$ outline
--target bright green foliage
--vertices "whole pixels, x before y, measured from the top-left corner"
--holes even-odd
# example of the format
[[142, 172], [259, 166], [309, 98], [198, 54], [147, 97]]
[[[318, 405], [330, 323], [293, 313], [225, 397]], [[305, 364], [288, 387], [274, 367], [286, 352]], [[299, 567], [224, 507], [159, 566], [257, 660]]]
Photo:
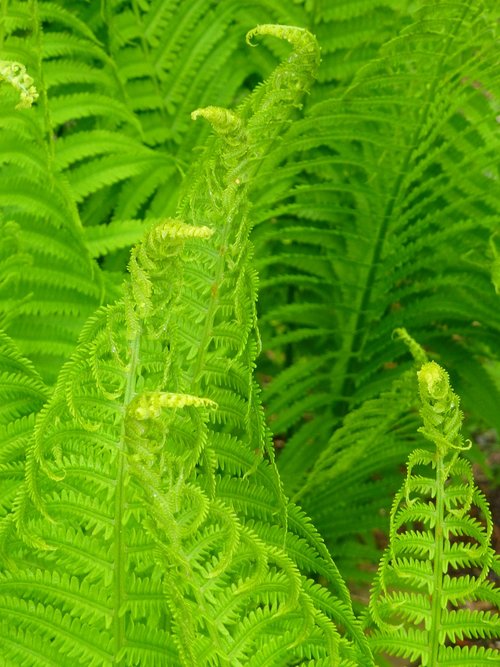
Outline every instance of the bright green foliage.
[[[60, 26], [81, 28], [76, 20], [62, 13], [53, 5], [50, 9], [35, 2], [3, 2], [0, 9], [2, 26], [0, 41], [3, 58], [0, 77], [12, 85], [11, 92], [4, 83], [0, 100], [0, 149], [1, 153], [0, 218], [3, 224], [14, 220], [19, 229], [18, 237], [23, 253], [29, 257], [29, 270], [12, 272], [10, 296], [18, 302], [14, 309], [3, 301], [0, 313], [5, 330], [12, 336], [22, 352], [31, 358], [47, 382], [54, 383], [60, 366], [72, 351], [84, 321], [94, 310], [102, 298], [103, 288], [97, 269], [91, 262], [83, 242], [80, 216], [66, 180], [60, 172], [57, 162], [54, 139], [64, 123], [72, 119], [73, 111], [63, 112], [57, 103], [48, 105], [51, 84], [50, 67], [44, 68], [43, 58], [47, 49], [51, 52], [41, 28], [48, 11], [59, 26], [59, 38], [66, 34]], [[74, 47], [74, 41], [68, 38], [67, 49]], [[33, 110], [27, 108], [36, 100]], [[66, 50], [59, 44], [57, 51]]]
[[6, 334], [0, 332], [0, 393], [1, 397], [0, 414], [0, 474], [1, 494], [0, 515], [2, 519], [10, 509], [24, 477], [24, 460], [26, 451], [33, 433], [35, 415], [41, 408], [48, 396], [47, 389], [31, 363], [20, 355], [12, 341]]
[[[343, 0], [0, 0], [0, 666], [147, 665], [336, 666], [373, 666], [370, 644], [353, 614], [349, 593], [338, 571], [356, 584], [356, 605], [373, 577], [389, 529], [390, 501], [400, 485], [403, 464], [412, 450], [425, 451], [427, 432], [419, 431], [417, 380], [408, 348], [419, 366], [434, 358], [448, 368], [474, 428], [500, 428], [500, 386], [494, 370], [500, 351], [498, 296], [499, 124], [498, 1]], [[473, 487], [468, 464], [449, 455], [445, 493], [461, 484], [449, 506], [483, 547], [468, 555], [487, 608], [476, 619], [486, 635], [473, 660], [486, 662], [496, 633], [486, 629], [495, 594], [481, 572], [495, 565], [488, 544], [488, 508]], [[458, 624], [469, 622], [449, 598], [448, 654], [465, 656]], [[383, 629], [370, 635], [373, 648], [394, 620], [380, 608]], [[411, 465], [433, 467], [428, 454], [417, 454]], [[416, 630], [440, 634], [422, 618]], [[401, 539], [406, 525], [392, 531], [393, 544]], [[413, 505], [420, 490], [405, 486]]]
[[[374, 57], [365, 59], [353, 78], [349, 73], [351, 52], [355, 61], [362, 51], [354, 44], [335, 86], [315, 86], [303, 114], [266, 162], [255, 186], [257, 224], [254, 237], [261, 278], [260, 300], [262, 337], [269, 360], [261, 366], [268, 379], [263, 397], [275, 435], [286, 443], [278, 461], [286, 490], [300, 501], [322, 528], [334, 553], [345, 552], [346, 560], [338, 565], [350, 569], [349, 557], [351, 537], [323, 520], [332, 505], [350, 507], [349, 530], [362, 527], [356, 541], [365, 541], [365, 506], [356, 496], [360, 487], [380, 477], [388, 484], [372, 488], [368, 518], [390, 509], [390, 496], [397, 490], [399, 469], [414, 446], [414, 429], [396, 441], [391, 458], [372, 456], [376, 423], [348, 416], [389, 391], [408, 369], [408, 351], [391, 332], [402, 325], [449, 369], [467, 410], [496, 428], [500, 429], [499, 390], [485, 370], [485, 359], [498, 356], [500, 324], [493, 253], [500, 201], [498, 162], [499, 138], [498, 2], [432, 2], [398, 3], [345, 2], [317, 3], [328, 22], [318, 33], [331, 35], [326, 51], [351, 37], [342, 31], [350, 10], [352, 23], [380, 39], [386, 21], [394, 21], [392, 31]], [[341, 456], [342, 479], [322, 473], [323, 461]], [[321, 487], [313, 480], [321, 473]], [[369, 447], [362, 453], [361, 440]]]
[[[414, 372], [411, 368], [394, 381], [390, 387], [376, 398], [366, 401], [348, 414], [341, 427], [337, 429], [316, 464], [313, 473], [293, 499], [311, 505], [314, 511], [315, 525], [322, 535], [334, 535], [336, 539], [331, 542], [330, 549], [336, 561], [341, 565], [343, 576], [356, 580], [363, 579], [371, 580], [373, 573], [369, 570], [358, 570], [360, 562], [377, 562], [380, 552], [373, 530], [386, 531], [387, 515], [380, 509], [384, 507], [384, 499], [392, 495], [401, 480], [400, 460], [403, 452], [415, 447], [419, 443], [418, 417], [414, 410], [416, 398], [416, 381]], [[378, 469], [384, 470], [384, 475], [373, 474]]]
[[[84, 326], [76, 351], [61, 371], [53, 396], [40, 411], [27, 452], [24, 481], [2, 526], [4, 571], [0, 578], [3, 658], [15, 665], [70, 664], [75, 660], [87, 665], [291, 665], [306, 659], [313, 665], [371, 665], [370, 652], [350, 608], [348, 593], [321, 540], [301, 511], [288, 502], [282, 491], [252, 371], [259, 344], [255, 316], [256, 278], [253, 266], [246, 185], [261, 163], [255, 157], [255, 146], [268, 148], [312, 79], [319, 59], [315, 39], [302, 29], [263, 25], [251, 32], [248, 39], [268, 34], [286, 38], [293, 46], [292, 54], [236, 113], [212, 107], [195, 112], [211, 121], [217, 135], [180, 209], [182, 219], [166, 219], [153, 226], [132, 252], [124, 299], [97, 312]], [[313, 581], [316, 576], [329, 583], [334, 594]]]
[[[498, 559], [490, 544], [493, 526], [490, 512], [484, 496], [474, 484], [470, 465], [460, 454], [472, 444], [464, 442], [460, 430], [463, 418], [459, 405], [459, 398], [451, 389], [447, 373], [434, 361], [423, 365], [418, 373], [421, 404], [422, 433], [434, 446], [434, 452], [418, 449], [409, 456], [407, 478], [395, 499], [391, 513], [390, 543], [381, 561], [370, 600], [370, 613], [377, 627], [369, 639], [374, 652], [409, 658], [424, 666], [441, 667], [457, 665], [474, 667], [497, 664], [500, 657], [499, 651], [474, 644], [474, 640], [499, 637], [500, 631], [500, 593], [493, 580], [500, 570]], [[481, 609], [480, 603], [487, 603], [487, 610]], [[470, 640], [463, 645], [457, 643]]]

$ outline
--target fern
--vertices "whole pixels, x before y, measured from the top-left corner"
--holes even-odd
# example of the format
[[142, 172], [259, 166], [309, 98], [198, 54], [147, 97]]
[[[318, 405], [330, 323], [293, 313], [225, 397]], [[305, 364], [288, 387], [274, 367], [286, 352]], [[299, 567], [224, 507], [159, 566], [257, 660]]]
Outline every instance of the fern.
[[[29, 73], [21, 87], [21, 95], [36, 102], [35, 107], [16, 111], [9, 95], [3, 96], [0, 105], [1, 146], [2, 154], [0, 200], [2, 221], [16, 221], [23, 252], [30, 257], [30, 270], [13, 274], [11, 297], [17, 301], [17, 308], [2, 311], [3, 325], [19, 346], [22, 352], [30, 357], [48, 382], [54, 382], [59, 368], [74, 348], [81, 326], [103, 297], [103, 285], [96, 267], [91, 263], [84, 246], [79, 215], [64, 178], [54, 164], [54, 137], [58, 126], [49, 107], [45, 68], [42, 74], [43, 12], [41, 18], [37, 2], [1, 3], [2, 49], [9, 61], [21, 60]], [[76, 22], [53, 7], [53, 21], [68, 20], [74, 28]], [[37, 94], [30, 92], [33, 79]]]
[[[246, 80], [268, 75], [276, 63], [276, 57], [260, 55], [260, 64], [250, 61], [242, 51], [240, 36], [258, 22], [301, 23], [302, 14], [299, 8], [291, 9], [282, 1], [257, 3], [248, 8], [233, 0], [226, 0], [214, 4], [200, 0], [190, 3], [160, 0], [149, 2], [127, 2], [106, 0], [101, 11], [95, 2], [77, 9], [81, 22], [91, 27], [94, 41], [100, 40], [102, 47], [99, 57], [109, 82], [108, 86], [132, 114], [129, 129], [122, 125], [111, 127], [108, 119], [105, 134], [98, 123], [90, 132], [87, 126], [79, 132], [65, 130], [65, 142], [60, 142], [66, 160], [72, 159], [71, 179], [82, 202], [82, 217], [86, 225], [158, 217], [175, 214], [180, 181], [196, 156], [196, 149], [207, 137], [207, 129], [201, 124], [192, 129], [190, 114], [195, 107], [214, 103], [229, 104], [247, 91]], [[81, 70], [82, 55], [72, 65]], [[74, 3], [67, 3], [68, 9], [75, 13]], [[109, 253], [110, 247], [102, 246], [103, 254]], [[125, 141], [126, 129], [131, 139]]]
[[0, 394], [1, 398], [0, 419], [0, 437], [2, 445], [0, 452], [0, 475], [2, 492], [0, 510], [0, 516], [4, 517], [9, 511], [23, 481], [25, 451], [33, 433], [35, 416], [47, 399], [49, 392], [31, 363], [20, 354], [13, 342], [6, 334], [0, 331]]
[[[419, 430], [417, 381], [407, 349], [421, 366], [430, 358], [447, 365], [469, 416], [469, 430], [499, 427], [498, 338], [498, 11], [493, 0], [459, 3], [358, 0], [343, 2], [124, 0], [1, 0], [0, 15], [0, 664], [9, 667], [48, 665], [305, 665], [351, 667], [388, 663], [393, 654], [429, 664], [490, 664], [497, 661], [497, 561], [489, 542], [493, 519], [464, 459], [444, 451], [443, 538], [435, 535], [436, 497], [436, 456], [427, 450], [431, 429]], [[388, 533], [391, 540], [374, 585], [365, 634], [340, 572], [350, 581], [356, 611], [360, 611]], [[449, 570], [417, 588], [440, 548]], [[390, 500], [400, 485], [403, 463], [410, 454], [409, 476], [390, 513]], [[445, 428], [459, 427], [458, 412], [450, 407]], [[448, 441], [463, 446], [458, 432]]]
[[[495, 664], [500, 656], [497, 650], [472, 644], [478, 639], [497, 638], [500, 630], [497, 611], [500, 607], [500, 594], [490, 575], [498, 571], [498, 561], [490, 542], [493, 525], [487, 502], [474, 483], [470, 464], [461, 456], [461, 452], [469, 447], [460, 433], [462, 418], [458, 396], [452, 391], [447, 374], [437, 363], [431, 362], [423, 365], [418, 374], [421, 403], [422, 435], [434, 444], [435, 450], [417, 449], [410, 455], [405, 483], [395, 498], [391, 514], [390, 544], [382, 558], [370, 601], [370, 614], [376, 625], [370, 639], [373, 650], [407, 658], [424, 666]], [[480, 601], [488, 605], [483, 611], [479, 606]]]
[[[407, 352], [391, 335], [394, 328], [407, 327], [433, 357], [449, 366], [465, 405], [479, 420], [498, 427], [498, 390], [484, 366], [485, 359], [496, 358], [498, 346], [498, 304], [491, 278], [493, 257], [489, 240], [497, 227], [498, 70], [496, 66], [498, 37], [493, 3], [418, 3], [405, 12], [405, 3], [397, 3], [402, 14], [389, 38], [352, 78], [347, 71], [333, 93], [328, 85], [305, 109], [305, 117], [292, 126], [282, 142], [268, 158], [255, 187], [257, 224], [254, 237], [261, 276], [260, 318], [265, 354], [260, 368], [267, 384], [263, 395], [272, 428], [282, 445], [278, 464], [287, 491], [300, 497], [315, 521], [328, 512], [330, 505], [345, 502], [340, 489], [357, 485], [357, 460], [366, 456], [366, 479], [380, 474], [380, 460], [360, 451], [358, 433], [347, 416], [388, 391], [408, 367]], [[331, 485], [319, 490], [314, 480], [323, 455], [330, 461], [341, 455], [352, 481], [344, 477], [337, 497]], [[397, 454], [394, 450], [393, 486], [379, 496], [379, 507], [390, 508], [390, 498], [397, 488]], [[413, 430], [408, 428], [409, 440], [397, 440], [400, 466], [414, 443]], [[331, 525], [325, 534], [332, 549], [338, 550], [341, 537]], [[349, 11], [376, 11], [371, 3], [349, 3]], [[354, 530], [362, 518], [353, 514], [350, 524]], [[340, 14], [344, 5], [321, 10]], [[340, 438], [331, 437], [348, 420]], [[306, 499], [302, 491], [305, 485], [313, 490]], [[336, 449], [342, 437], [344, 455]]]
[[[402, 451], [409, 453], [422, 439], [418, 435], [417, 391], [414, 369], [408, 369], [393, 380], [391, 386], [374, 399], [365, 401], [347, 415], [341, 427], [334, 432], [327, 446], [319, 457], [308, 480], [293, 498], [306, 508], [311, 507], [315, 517], [315, 524], [322, 534], [336, 536], [330, 545], [330, 550], [343, 575], [349, 580], [364, 585], [373, 578], [372, 566], [380, 557], [379, 543], [388, 529], [388, 514], [387, 499], [395, 494], [393, 489], [399, 485], [401, 474], [400, 463]], [[403, 329], [395, 331], [395, 337], [405, 343], [419, 366], [427, 361], [427, 354]], [[353, 530], [353, 516], [357, 520]], [[304, 455], [304, 467], [308, 461]]]
[[[6, 664], [68, 664], [74, 660], [90, 665], [124, 664], [219, 665], [276, 664], [372, 664], [369, 649], [351, 610], [348, 593], [320, 538], [300, 509], [288, 502], [282, 491], [252, 371], [258, 347], [255, 313], [256, 279], [253, 269], [246, 184], [259, 167], [256, 150], [269, 148], [310, 82], [319, 58], [313, 36], [298, 28], [262, 25], [248, 36], [275, 35], [293, 43], [293, 53], [236, 113], [210, 106], [194, 113], [211, 121], [217, 134], [179, 210], [182, 219], [166, 219], [153, 226], [132, 252], [123, 300], [98, 311], [84, 326], [76, 351], [61, 372], [53, 395], [40, 411], [26, 457], [25, 480], [2, 527], [5, 566], [1, 579], [1, 622]], [[333, 593], [313, 581], [314, 576], [329, 582]]]
[[[331, 431], [348, 406], [377, 394], [384, 385], [378, 372], [384, 362], [394, 362], [399, 354], [389, 335], [395, 327], [405, 325], [425, 344], [441, 355], [458, 346], [449, 331], [473, 352], [492, 339], [497, 322], [496, 305], [487, 265], [471, 262], [486, 246], [496, 221], [493, 214], [498, 188], [489, 186], [497, 138], [494, 97], [497, 84], [493, 62], [494, 35], [486, 14], [458, 4], [453, 10], [448, 5], [440, 10], [423, 9], [417, 22], [383, 48], [379, 58], [360, 71], [355, 82], [340, 93], [309, 108], [307, 118], [295, 125], [279, 150], [270, 159], [270, 172], [283, 160], [289, 161], [274, 179], [266, 217], [275, 216], [275, 224], [257, 229], [259, 251], [263, 257], [264, 331], [275, 354], [286, 347], [297, 365], [304, 359], [318, 365], [316, 387], [300, 386], [298, 367], [291, 383], [278, 381], [274, 392], [272, 382], [267, 391], [271, 412], [282, 413], [278, 428], [285, 433], [292, 428], [296, 434], [283, 453], [283, 467], [307, 441], [311, 427], [296, 418], [305, 413], [318, 414], [317, 434], [323, 433], [327, 406], [336, 401], [336, 411], [329, 418]], [[283, 411], [275, 394], [283, 395], [284, 386], [290, 393], [290, 415]], [[464, 78], [482, 81], [492, 97], [465, 83]], [[427, 30], [430, 21], [439, 35], [432, 40]], [[322, 446], [318, 436], [312, 457], [318, 456]], [[451, 89], [439, 88], [444, 76]], [[290, 461], [290, 477], [298, 471]], [[305, 362], [301, 372], [310, 380]], [[457, 202], [467, 202], [458, 213]], [[295, 394], [305, 403], [296, 405]], [[290, 194], [290, 182], [298, 183]], [[473, 49], [477, 38], [480, 52]], [[311, 404], [318, 393], [317, 406]]]

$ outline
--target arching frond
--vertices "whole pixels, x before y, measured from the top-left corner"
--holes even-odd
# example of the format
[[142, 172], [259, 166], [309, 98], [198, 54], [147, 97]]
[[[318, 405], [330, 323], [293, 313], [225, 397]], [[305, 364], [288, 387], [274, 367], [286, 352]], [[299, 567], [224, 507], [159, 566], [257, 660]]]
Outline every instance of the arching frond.
[[[279, 463], [286, 489], [296, 493], [320, 456], [331, 447], [331, 459], [338, 456], [331, 434], [341, 427], [345, 415], [386, 391], [408, 366], [403, 349], [391, 336], [394, 329], [405, 326], [432, 356], [446, 362], [466, 405], [480, 419], [499, 427], [498, 391], [482, 368], [486, 357], [495, 358], [499, 331], [498, 302], [491, 276], [493, 260], [490, 239], [497, 229], [498, 189], [498, 25], [486, 5], [417, 3], [411, 14], [397, 23], [397, 29], [355, 77], [306, 109], [305, 117], [294, 124], [278, 147], [268, 157], [254, 188], [259, 222], [254, 235], [261, 276], [260, 312], [266, 357], [260, 366], [266, 383], [263, 398], [273, 428], [281, 444]], [[400, 443], [400, 465], [413, 442]], [[470, 378], [480, 376], [486, 380], [471, 388]], [[353, 14], [369, 3], [352, 3]], [[315, 500], [305, 501], [315, 517]], [[341, 12], [344, 5], [330, 9], [332, 15]], [[332, 526], [331, 543], [337, 540]]]
[[[0, 191], [2, 226], [8, 221], [17, 226], [19, 247], [23, 255], [29, 258], [29, 270], [9, 272], [9, 302], [2, 304], [2, 319], [7, 332], [13, 337], [23, 353], [31, 358], [46, 380], [53, 382], [62, 363], [73, 349], [84, 320], [98, 304], [102, 294], [97, 268], [93, 266], [84, 247], [79, 217], [65, 180], [54, 166], [54, 136], [58, 127], [51, 117], [47, 99], [49, 89], [42, 73], [42, 22], [37, 3], [4, 3], [2, 7], [2, 48], [5, 55], [13, 60], [21, 59], [36, 87], [37, 98], [35, 107], [15, 110], [9, 95], [2, 96], [0, 103], [0, 124], [3, 132], [0, 143], [2, 180]], [[56, 7], [52, 18], [56, 24], [64, 19]], [[75, 22], [68, 16], [69, 22], [73, 28]], [[11, 10], [16, 20], [11, 20]]]
[[[89, 52], [101, 65], [97, 68], [79, 52], [63, 62], [80, 71], [73, 79], [68, 71], [67, 80], [85, 82], [87, 98], [77, 99], [72, 94], [60, 100], [54, 98], [54, 113], [66, 113], [74, 119], [70, 126], [66, 122], [60, 142], [62, 161], [70, 169], [69, 178], [81, 207], [84, 224], [108, 223], [110, 219], [119, 223], [129, 219], [152, 219], [175, 214], [178, 191], [183, 176], [198, 155], [197, 148], [207, 137], [207, 129], [203, 124], [191, 125], [190, 114], [194, 108], [214, 103], [230, 104], [249, 93], [248, 83], [266, 77], [277, 63], [276, 57], [264, 48], [252, 61], [244, 52], [240, 37], [257, 22], [306, 24], [304, 11], [281, 0], [254, 3], [249, 7], [233, 0], [226, 0], [215, 4], [200, 0], [193, 3], [159, 0], [138, 3], [107, 0], [101, 6], [91, 3], [75, 10], [74, 3], [62, 3], [92, 35], [92, 48], [99, 46], [99, 53]], [[69, 89], [63, 85], [63, 63], [54, 58], [47, 63], [55, 80], [54, 94]], [[109, 115], [104, 118], [104, 98], [110, 95]], [[123, 116], [123, 107], [130, 116]]]

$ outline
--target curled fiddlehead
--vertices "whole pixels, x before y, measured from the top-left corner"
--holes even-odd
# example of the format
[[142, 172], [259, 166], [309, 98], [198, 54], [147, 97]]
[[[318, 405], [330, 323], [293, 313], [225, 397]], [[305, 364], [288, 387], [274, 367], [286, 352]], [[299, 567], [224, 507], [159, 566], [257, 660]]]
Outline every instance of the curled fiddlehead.
[[20, 63], [11, 61], [0, 60], [0, 81], [4, 81], [12, 86], [20, 94], [20, 100], [15, 109], [23, 109], [30, 108], [37, 99], [38, 95], [33, 78], [28, 74], [24, 65]]

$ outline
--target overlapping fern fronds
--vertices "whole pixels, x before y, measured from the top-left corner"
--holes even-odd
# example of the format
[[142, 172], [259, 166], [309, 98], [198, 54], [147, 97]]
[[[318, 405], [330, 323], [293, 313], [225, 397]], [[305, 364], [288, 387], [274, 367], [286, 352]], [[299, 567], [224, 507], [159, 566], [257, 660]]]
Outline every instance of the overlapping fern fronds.
[[[321, 539], [301, 510], [287, 500], [280, 485], [253, 371], [259, 344], [255, 308], [257, 290], [251, 243], [248, 186], [260, 167], [257, 151], [269, 149], [311, 82], [318, 64], [318, 48], [313, 36], [299, 28], [263, 25], [253, 30], [249, 38], [267, 35], [284, 38], [292, 44], [292, 53], [236, 113], [217, 107], [200, 108], [193, 116], [209, 119], [217, 134], [191, 183], [191, 189], [179, 206], [179, 217], [155, 223], [132, 252], [122, 300], [101, 309], [85, 324], [75, 353], [61, 371], [54, 393], [39, 413], [26, 458], [24, 482], [1, 525], [0, 624], [5, 662], [18, 665], [69, 665], [76, 661], [89, 665], [277, 665], [373, 665], [370, 651], [351, 610], [348, 593]], [[331, 592], [315, 580], [328, 581]]]
[[410, 3], [405, 0], [350, 0], [346, 2], [330, 2], [322, 0], [310, 4], [308, 8], [311, 24], [315, 29], [322, 48], [322, 58], [323, 62], [318, 79], [322, 86], [318, 86], [315, 91], [316, 96], [325, 96], [325, 92], [339, 83], [344, 84], [355, 76], [359, 69], [372, 59], [377, 58], [380, 46], [394, 35], [394, 26], [402, 26], [410, 21], [409, 12]]
[[[73, 17], [53, 6], [50, 13], [53, 30], [42, 29], [49, 18], [36, 1], [25, 2], [2, 3], [0, 10], [2, 27], [0, 45], [5, 63], [20, 63], [26, 68], [35, 92], [33, 108], [17, 104], [15, 87], [9, 96], [6, 86], [1, 87], [3, 94], [0, 101], [0, 145], [1, 161], [0, 212], [2, 223], [16, 224], [21, 253], [29, 257], [29, 270], [12, 270], [10, 277], [10, 302], [2, 304], [2, 325], [14, 339], [23, 353], [29, 356], [47, 381], [54, 382], [59, 368], [74, 348], [81, 326], [103, 297], [102, 283], [96, 266], [92, 264], [84, 245], [80, 218], [66, 179], [56, 164], [55, 149], [57, 136], [64, 124], [87, 115], [89, 106], [84, 103], [85, 93], [76, 94], [78, 101], [62, 94], [55, 105], [48, 105], [56, 72], [43, 62], [46, 52], [67, 53], [82, 48], [82, 38], [69, 38], [64, 28], [86, 32]], [[64, 81], [74, 76], [76, 84], [87, 85], [83, 69], [68, 68], [65, 59], [61, 56], [57, 75]], [[89, 51], [93, 45], [85, 34]]]
[[47, 399], [49, 392], [30, 361], [22, 356], [11, 339], [4, 333], [0, 332], [0, 478], [1, 491], [0, 518], [12, 509], [12, 504], [24, 477], [24, 463], [26, 452], [33, 434], [35, 417]]
[[[130, 114], [131, 122], [116, 125], [112, 116], [103, 123], [98, 119], [84, 126], [67, 128], [58, 153], [60, 162], [69, 172], [69, 177], [80, 206], [89, 241], [104, 257], [120, 247], [126, 250], [105, 259], [107, 268], [124, 269], [131, 238], [138, 241], [142, 232], [137, 222], [175, 214], [179, 190], [184, 176], [199, 155], [199, 148], [207, 138], [207, 128], [202, 124], [192, 127], [190, 113], [197, 107], [211, 104], [230, 105], [248, 93], [252, 84], [268, 76], [279, 59], [265, 47], [251, 60], [242, 49], [241, 36], [257, 23], [304, 24], [304, 10], [281, 0], [244, 4], [231, 0], [213, 3], [202, 0], [192, 3], [175, 0], [133, 1], [107, 0], [102, 3], [83, 3], [77, 9], [73, 2], [59, 2], [86, 26], [99, 48], [99, 65], [96, 75], [107, 79], [95, 88], [101, 94], [112, 93]], [[80, 68], [82, 55], [72, 56], [73, 67]], [[93, 229], [98, 223], [102, 229]]]
[[[443, 359], [452, 372], [465, 404], [480, 419], [499, 427], [498, 390], [482, 367], [483, 359], [496, 356], [500, 326], [497, 297], [492, 280], [493, 257], [489, 238], [497, 231], [500, 193], [498, 182], [498, 27], [494, 3], [418, 3], [413, 4], [412, 13], [397, 23], [392, 36], [346, 86], [306, 109], [305, 118], [296, 123], [268, 160], [256, 187], [260, 223], [254, 235], [262, 273], [261, 290], [262, 332], [268, 360], [261, 368], [267, 378], [264, 398], [273, 430], [284, 444], [278, 463], [287, 489], [298, 492], [309, 475], [314, 479], [314, 464], [347, 413], [389, 389], [407, 366], [404, 350], [390, 335], [396, 327], [406, 327], [432, 355]], [[314, 492], [304, 501], [313, 517], [326, 512], [329, 505], [320, 506], [323, 491], [313, 484]], [[355, 430], [342, 446], [357, 452], [352, 461], [353, 472], [357, 467], [359, 432]], [[384, 462], [375, 457], [365, 476], [385, 475]], [[409, 448], [400, 440], [400, 465]], [[380, 498], [380, 508], [390, 505], [389, 497]], [[332, 527], [331, 541], [337, 541]]]
[[470, 464], [460, 455], [468, 446], [460, 432], [462, 420], [458, 397], [451, 389], [447, 374], [435, 361], [423, 365], [418, 374], [421, 403], [422, 433], [434, 446], [434, 452], [419, 448], [410, 455], [406, 480], [396, 497], [391, 512], [390, 543], [381, 561], [371, 595], [370, 613], [374, 628], [370, 640], [374, 652], [405, 657], [424, 666], [441, 667], [457, 665], [473, 667], [496, 664], [500, 658], [500, 652], [493, 647], [482, 644], [480, 640], [497, 639], [500, 635], [500, 592], [494, 578], [499, 572], [498, 558], [490, 543], [493, 527], [488, 501], [474, 483]]
[[[22, 226], [25, 246], [32, 258], [32, 271], [21, 278], [18, 293], [25, 298], [15, 318], [12, 313], [9, 331], [24, 352], [34, 360], [46, 379], [53, 382], [63, 361], [71, 353], [84, 320], [101, 303], [107, 303], [116, 297], [130, 246], [141, 238], [143, 231], [159, 217], [175, 213], [180, 182], [207, 131], [201, 124], [191, 131], [190, 113], [194, 107], [210, 102], [229, 103], [241, 92], [247, 79], [269, 73], [277, 60], [264, 48], [257, 64], [243, 57], [240, 36], [259, 20], [300, 23], [300, 8], [288, 10], [281, 1], [245, 9], [233, 2], [188, 4], [174, 1], [81, 3], [38, 0], [13, 0], [2, 4], [1, 57], [24, 63], [33, 79], [39, 96], [35, 109], [18, 114], [11, 99], [4, 97], [0, 120], [2, 129], [2, 185], [0, 200], [3, 214]], [[124, 248], [124, 252], [106, 266], [112, 270], [104, 274], [89, 259], [85, 244], [96, 258]], [[213, 75], [222, 67], [227, 76]], [[223, 67], [229, 61], [241, 67]], [[57, 234], [58, 244], [50, 243]]]
[[[0, 662], [8, 667], [103, 665], [307, 665], [349, 667], [372, 665], [371, 651], [353, 616], [348, 595], [330, 554], [350, 577], [361, 565], [369, 578], [407, 451], [423, 445], [416, 431], [415, 378], [406, 351], [391, 331], [406, 326], [433, 358], [444, 358], [475, 420], [499, 426], [499, 392], [484, 361], [498, 355], [498, 13], [494, 1], [453, 3], [358, 0], [346, 2], [123, 0], [5, 0], [0, 3], [1, 86], [0, 91], [0, 329], [0, 407]], [[448, 484], [451, 545], [467, 543], [454, 557], [496, 566], [486, 546], [491, 520], [464, 464], [453, 463]], [[493, 656], [486, 648], [451, 648], [463, 620], [469, 637], [492, 638], [491, 618], [449, 608], [440, 634], [449, 640], [442, 655], [477, 665]], [[381, 583], [392, 578], [388, 559], [372, 607], [382, 626], [370, 638], [376, 651], [386, 651], [388, 625], [400, 622]], [[400, 633], [410, 659], [435, 660], [425, 647], [431, 627], [421, 591], [417, 592], [416, 632]], [[323, 43], [319, 82], [307, 96], [318, 61], [317, 45], [305, 30], [263, 25], [248, 37], [275, 36], [249, 55], [240, 36], [254, 24], [272, 22], [313, 26]], [[490, 604], [496, 594], [476, 568], [477, 595]], [[392, 531], [394, 564], [403, 545], [404, 525]], [[282, 451], [276, 460], [262, 405]], [[257, 362], [265, 386], [262, 400], [252, 372]], [[210, 132], [204, 118], [216, 131], [202, 157], [199, 147]], [[258, 314], [256, 267], [262, 274]], [[402, 332], [416, 357], [424, 353]], [[315, 527], [329, 539], [329, 554]], [[420, 492], [408, 482], [410, 500]], [[470, 537], [457, 534], [460, 520]], [[296, 501], [315, 519], [313, 527]]]

